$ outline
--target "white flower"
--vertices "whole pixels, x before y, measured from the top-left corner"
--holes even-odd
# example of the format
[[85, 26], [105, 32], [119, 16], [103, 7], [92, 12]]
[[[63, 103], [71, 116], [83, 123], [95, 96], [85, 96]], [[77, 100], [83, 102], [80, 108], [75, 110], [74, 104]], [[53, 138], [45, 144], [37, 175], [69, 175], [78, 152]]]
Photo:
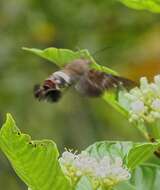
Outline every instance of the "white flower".
[[87, 155], [83, 154], [79, 154], [74, 161], [73, 166], [80, 170], [84, 173], [88, 173], [93, 172], [93, 167], [96, 167], [97, 162], [95, 161], [97, 160]]
[[109, 168], [111, 164], [111, 160], [109, 156], [104, 156], [101, 160], [100, 158], [99, 165], [104, 167], [106, 168]]
[[159, 90], [158, 86], [154, 83], [151, 83], [150, 85], [150, 89], [154, 92], [153, 93], [159, 94], [160, 93]]
[[132, 109], [133, 113], [138, 114], [144, 113], [145, 111], [145, 107], [143, 101], [139, 100], [135, 100], [137, 101], [132, 102], [130, 106], [131, 106], [131, 111]]
[[121, 166], [123, 165], [123, 162], [121, 158], [120, 157], [116, 157], [115, 160], [115, 166], [118, 166], [116, 167]]
[[108, 168], [108, 169], [102, 166], [98, 166], [100, 167], [96, 167], [94, 172], [94, 176], [98, 178], [105, 178], [110, 172], [110, 168]]
[[157, 86], [160, 86], [160, 75], [156, 75], [154, 78], [154, 81]]
[[157, 111], [160, 111], [160, 99], [156, 98], [158, 99], [153, 100], [152, 104], [151, 105], [152, 108]]
[[61, 158], [61, 162], [68, 163], [68, 164], [72, 164], [72, 163], [74, 160], [76, 156], [74, 155], [76, 154], [74, 154], [69, 151], [65, 151], [65, 153], [64, 151]]
[[[123, 166], [123, 162], [121, 158], [119, 157], [112, 158], [109, 156], [105, 156], [101, 158], [95, 158], [91, 156], [90, 156], [86, 153], [82, 152], [81, 154], [76, 155], [70, 152], [65, 151], [60, 159], [60, 162], [66, 174], [70, 177], [74, 179], [78, 177], [78, 178], [84, 175], [90, 177], [93, 182], [93, 184], [98, 182], [100, 184], [104, 184], [107, 186], [111, 186], [116, 184], [121, 181], [130, 179], [130, 174], [128, 170]], [[63, 162], [61, 162], [62, 158]]]
[[148, 84], [149, 86], [148, 81], [146, 77], [141, 77], [140, 80], [140, 86], [142, 90], [144, 90], [148, 89]]
[[136, 87], [130, 90], [129, 92], [125, 93], [121, 99], [127, 99], [128, 105], [124, 107], [120, 101], [119, 102], [124, 108], [128, 110], [130, 118], [129, 117], [129, 121], [136, 121], [145, 122], [143, 121], [150, 122], [154, 122], [155, 120], [160, 118], [160, 75], [158, 75], [154, 77], [154, 82], [150, 83], [148, 81], [146, 77], [141, 77], [140, 80], [140, 87]]
[[160, 119], [160, 113], [155, 111], [151, 111], [150, 114], [151, 118], [158, 119]]

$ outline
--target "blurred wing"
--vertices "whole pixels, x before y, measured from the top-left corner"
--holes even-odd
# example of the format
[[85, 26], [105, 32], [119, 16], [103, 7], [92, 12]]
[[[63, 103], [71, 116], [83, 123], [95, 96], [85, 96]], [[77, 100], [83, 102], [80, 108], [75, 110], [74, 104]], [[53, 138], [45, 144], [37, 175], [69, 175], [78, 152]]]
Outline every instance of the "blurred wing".
[[130, 88], [136, 85], [135, 82], [125, 78], [113, 75], [98, 71], [92, 70], [87, 71], [85, 74], [79, 81], [76, 85], [75, 88], [76, 86], [77, 92], [78, 90], [81, 94], [94, 97], [97, 97], [101, 95], [106, 91], [104, 90], [109, 90], [115, 88], [121, 87]]

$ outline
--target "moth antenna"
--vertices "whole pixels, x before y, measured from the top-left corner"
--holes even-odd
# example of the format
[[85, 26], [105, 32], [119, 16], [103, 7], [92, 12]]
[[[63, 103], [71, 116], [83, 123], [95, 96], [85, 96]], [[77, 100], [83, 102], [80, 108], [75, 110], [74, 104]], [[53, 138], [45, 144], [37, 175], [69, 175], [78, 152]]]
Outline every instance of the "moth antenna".
[[112, 46], [106, 46], [94, 52], [92, 55], [94, 57], [98, 54], [108, 49], [112, 48]]

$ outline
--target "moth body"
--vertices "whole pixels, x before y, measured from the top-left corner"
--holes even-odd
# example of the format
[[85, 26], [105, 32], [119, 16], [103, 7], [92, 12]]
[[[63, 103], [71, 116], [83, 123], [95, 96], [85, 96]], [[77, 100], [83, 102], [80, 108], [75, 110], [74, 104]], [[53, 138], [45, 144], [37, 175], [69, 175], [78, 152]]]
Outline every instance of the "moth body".
[[50, 102], [56, 102], [60, 99], [63, 92], [63, 89], [65, 89], [71, 86], [74, 86], [77, 91], [81, 94], [85, 96], [94, 97], [98, 97], [102, 95], [106, 90], [109, 90], [113, 88], [117, 88], [121, 86], [125, 87], [132, 86], [136, 83], [128, 79], [103, 72], [91, 69], [90, 68], [90, 62], [87, 60], [82, 59], [78, 59], [65, 66], [64, 69], [57, 71], [53, 73], [44, 81], [42, 85], [37, 86], [34, 90], [34, 94], [36, 98], [40, 101], [42, 100], [46, 100]]

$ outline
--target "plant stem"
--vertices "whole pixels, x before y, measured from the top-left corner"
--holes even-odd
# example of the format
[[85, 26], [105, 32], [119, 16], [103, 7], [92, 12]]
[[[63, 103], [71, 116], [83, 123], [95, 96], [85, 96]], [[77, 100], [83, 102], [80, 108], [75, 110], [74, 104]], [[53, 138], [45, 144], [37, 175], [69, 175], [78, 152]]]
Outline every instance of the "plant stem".
[[[144, 136], [146, 140], [150, 141], [151, 143], [155, 143], [158, 141], [155, 139], [159, 139], [160, 137], [160, 128], [159, 123], [155, 122], [157, 123], [152, 124], [152, 123], [147, 124], [145, 123], [137, 123], [137, 126], [140, 131]], [[158, 148], [154, 153], [156, 157], [158, 157], [160, 160], [160, 148]]]

